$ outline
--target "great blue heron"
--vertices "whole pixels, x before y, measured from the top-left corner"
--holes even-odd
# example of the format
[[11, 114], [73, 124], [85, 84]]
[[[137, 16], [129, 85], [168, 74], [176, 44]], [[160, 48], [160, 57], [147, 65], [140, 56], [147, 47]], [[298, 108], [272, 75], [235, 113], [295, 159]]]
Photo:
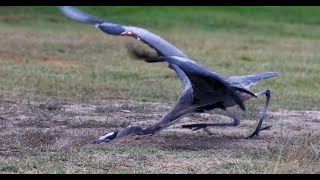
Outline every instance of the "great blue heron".
[[[129, 36], [133, 37], [143, 42], [156, 50], [159, 56], [155, 57], [149, 56], [136, 50], [131, 51], [138, 57], [143, 58], [148, 62], [157, 62], [164, 61], [168, 62], [170, 68], [174, 70], [184, 85], [184, 90], [178, 99], [176, 105], [157, 122], [145, 128], [135, 125], [131, 125], [118, 131], [105, 134], [91, 143], [95, 144], [103, 142], [107, 142], [116, 138], [131, 135], [141, 135], [154, 134], [162, 129], [171, 125], [180, 119], [192, 113], [200, 113], [217, 108], [225, 110], [229, 107], [237, 105], [245, 112], [244, 101], [262, 94], [266, 94], [266, 100], [257, 128], [249, 137], [258, 136], [261, 129], [261, 125], [264, 118], [270, 97], [270, 90], [265, 90], [254, 94], [247, 90], [253, 85], [263, 79], [269, 78], [277, 75], [277, 73], [271, 72], [259, 74], [242, 76], [236, 76], [227, 78], [215, 72], [209, 70], [198, 64], [181, 51], [167, 41], [145, 29], [137, 27], [117, 24], [95, 17], [70, 6], [63, 6], [58, 8], [64, 15], [74, 20], [82, 22], [90, 23], [94, 25], [104, 32], [112, 35]], [[233, 119], [233, 122], [227, 123], [207, 123], [184, 125], [183, 128], [199, 129], [211, 126], [234, 126], [238, 125], [240, 121], [235, 115], [228, 113]]]

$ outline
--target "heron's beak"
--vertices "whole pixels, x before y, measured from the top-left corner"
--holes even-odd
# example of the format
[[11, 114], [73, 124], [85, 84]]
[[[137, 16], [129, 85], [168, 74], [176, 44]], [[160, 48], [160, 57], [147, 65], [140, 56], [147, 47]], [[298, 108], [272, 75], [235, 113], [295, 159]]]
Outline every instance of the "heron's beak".
[[112, 133], [108, 133], [102, 136], [101, 136], [97, 139], [89, 143], [92, 144], [99, 144], [103, 142], [108, 142], [116, 138], [118, 133], [119, 132], [110, 132]]
[[98, 139], [97, 139], [93, 141], [88, 144], [99, 144], [105, 141]]

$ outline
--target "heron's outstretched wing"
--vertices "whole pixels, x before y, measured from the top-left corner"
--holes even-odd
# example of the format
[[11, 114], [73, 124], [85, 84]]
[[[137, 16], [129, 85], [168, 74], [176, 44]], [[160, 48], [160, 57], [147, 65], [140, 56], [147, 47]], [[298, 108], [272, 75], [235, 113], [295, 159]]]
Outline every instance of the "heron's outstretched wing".
[[183, 83], [185, 87], [188, 85], [193, 87], [193, 89], [195, 96], [199, 95], [202, 93], [215, 91], [216, 88], [219, 88], [219, 84], [213, 85], [215, 83], [210, 80], [210, 76], [213, 76], [213, 79], [217, 78], [221, 81], [225, 81], [223, 79], [224, 77], [216, 73], [210, 71], [195, 62], [190, 59], [177, 57], [178, 56], [162, 56], [154, 55], [147, 51], [131, 46], [127, 46], [130, 55], [135, 59], [142, 59], [149, 63], [161, 62], [165, 61], [169, 63], [169, 67], [175, 71], [180, 79]]
[[87, 23], [96, 24], [100, 24], [106, 22], [105, 20], [101, 19], [83, 12], [76, 8], [69, 6], [58, 6], [59, 10], [66, 16], [73, 20], [82, 22]]
[[278, 73], [274, 72], [264, 72], [266, 73], [252, 74], [251, 75], [235, 76], [229, 77], [227, 81], [231, 83], [233, 86], [240, 87], [248, 89], [250, 89], [251, 86], [255, 85], [262, 80], [269, 78], [274, 77], [278, 75]]
[[183, 70], [180, 69], [177, 65], [170, 63], [169, 66], [169, 68], [173, 69], [176, 73], [179, 78], [182, 82], [184, 86], [184, 89], [188, 89], [188, 88], [192, 87], [192, 85], [188, 77]]
[[145, 29], [137, 27], [132, 26], [128, 26], [114, 23], [98, 18], [83, 12], [78, 9], [74, 7], [68, 6], [60, 6], [59, 9], [64, 15], [72, 19], [77, 21], [90, 23], [95, 25], [104, 32], [113, 35], [131, 36], [147, 44], [151, 47], [155, 49], [158, 53], [164, 56], [170, 56], [189, 57], [171, 44], [157, 35]]
[[[217, 73], [211, 71], [202, 66], [187, 58], [180, 57], [176, 56], [164, 56], [156, 57], [154, 56], [148, 57], [148, 55], [143, 52], [133, 49], [132, 54], [133, 52], [136, 58], [143, 58], [147, 62], [151, 63], [156, 62], [161, 62], [165, 61], [169, 63], [178, 67], [184, 74], [183, 78], [187, 77], [191, 85], [193, 90], [193, 94], [195, 99], [204, 100], [206, 101], [205, 96], [209, 93], [214, 93], [218, 97], [223, 97], [227, 92], [231, 96], [234, 101], [239, 105], [242, 110], [245, 110], [245, 107], [239, 97], [236, 91], [243, 92], [255, 96], [254, 94], [240, 87], [234, 88], [226, 79], [226, 78]], [[184, 80], [178, 75], [183, 82]]]

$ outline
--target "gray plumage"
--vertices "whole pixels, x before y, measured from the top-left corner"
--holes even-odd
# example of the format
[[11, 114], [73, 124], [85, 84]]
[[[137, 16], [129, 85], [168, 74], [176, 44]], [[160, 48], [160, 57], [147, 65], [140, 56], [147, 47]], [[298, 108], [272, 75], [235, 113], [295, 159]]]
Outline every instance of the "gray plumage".
[[250, 87], [255, 85], [262, 80], [277, 76], [278, 74], [275, 72], [267, 72], [265, 73], [254, 74], [250, 75], [236, 76], [229, 77], [227, 81], [234, 86], [235, 86], [247, 89], [248, 91], [250, 88]]
[[[136, 125], [132, 125], [118, 131], [105, 134], [91, 143], [97, 143], [106, 142], [116, 138], [131, 135], [140, 135], [153, 134], [170, 125], [182, 118], [193, 113], [199, 113], [217, 108], [225, 110], [229, 107], [237, 105], [243, 110], [246, 110], [243, 102], [253, 97], [256, 97], [262, 94], [266, 94], [267, 98], [259, 123], [255, 132], [249, 137], [258, 136], [261, 129], [261, 125], [270, 97], [270, 90], [265, 90], [254, 94], [249, 91], [249, 87], [264, 79], [278, 75], [274, 72], [242, 76], [225, 77], [198, 64], [192, 60], [183, 52], [168, 42], [157, 35], [145, 29], [133, 26], [129, 26], [118, 24], [98, 18], [89, 14], [83, 12], [76, 8], [69, 6], [57, 7], [64, 15], [74, 20], [82, 22], [89, 23], [94, 25], [104, 32], [111, 35], [128, 36], [133, 37], [148, 45], [157, 52], [158, 56], [151, 56], [143, 52], [131, 48], [131, 54], [137, 58], [144, 59], [147, 63], [167, 62], [169, 67], [174, 70], [184, 86], [184, 90], [178, 99], [176, 105], [157, 122], [145, 128]], [[239, 119], [233, 115], [229, 115], [235, 120], [230, 123], [208, 123], [184, 125], [183, 128], [199, 129], [211, 126], [235, 126], [239, 124]]]

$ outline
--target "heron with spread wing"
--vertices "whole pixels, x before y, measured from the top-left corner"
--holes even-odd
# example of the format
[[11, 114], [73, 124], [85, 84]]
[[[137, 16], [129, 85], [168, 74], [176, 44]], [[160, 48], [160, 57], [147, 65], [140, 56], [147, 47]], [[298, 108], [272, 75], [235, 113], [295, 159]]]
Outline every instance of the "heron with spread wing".
[[[249, 91], [249, 87], [264, 79], [276, 76], [278, 73], [271, 72], [259, 74], [242, 76], [236, 76], [227, 78], [215, 72], [209, 70], [193, 61], [185, 54], [167, 41], [145, 29], [137, 27], [117, 24], [98, 18], [83, 12], [76, 8], [69, 6], [58, 7], [64, 15], [74, 20], [87, 23], [91, 23], [107, 34], [123, 36], [131, 36], [147, 44], [157, 52], [158, 56], [151, 56], [136, 49], [131, 49], [132, 54], [136, 57], [145, 59], [146, 62], [167, 62], [169, 67], [174, 70], [184, 85], [184, 89], [177, 101], [176, 105], [157, 122], [145, 128], [135, 125], [131, 125], [118, 131], [105, 134], [91, 143], [95, 144], [108, 141], [125, 136], [132, 135], [142, 135], [153, 134], [171, 125], [184, 117], [193, 113], [200, 113], [218, 108], [228, 111], [227, 108], [237, 105], [245, 112], [245, 107], [242, 102], [265, 93], [266, 99], [257, 128], [249, 137], [258, 136], [260, 131], [262, 130], [261, 125], [264, 118], [270, 97], [270, 90], [265, 90], [254, 94]], [[227, 113], [233, 118], [233, 122], [227, 123], [205, 123], [184, 125], [183, 128], [190, 128], [195, 130], [211, 126], [235, 126], [239, 124], [239, 119], [233, 114]]]

